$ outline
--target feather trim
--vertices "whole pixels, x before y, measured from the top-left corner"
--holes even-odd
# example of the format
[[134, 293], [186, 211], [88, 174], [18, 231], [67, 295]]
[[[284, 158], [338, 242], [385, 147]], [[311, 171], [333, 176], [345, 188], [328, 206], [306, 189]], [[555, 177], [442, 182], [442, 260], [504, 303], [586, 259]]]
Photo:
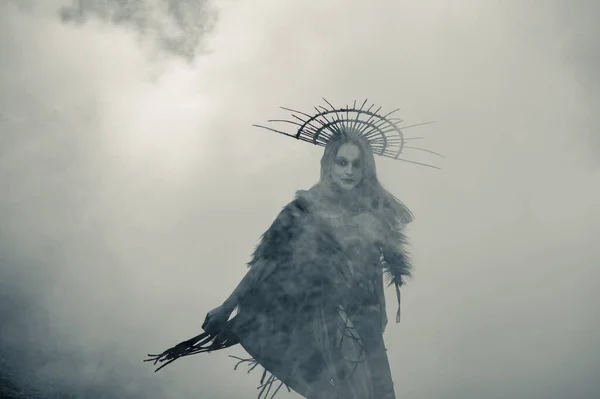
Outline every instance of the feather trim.
[[412, 277], [412, 270], [413, 268], [408, 254], [405, 247], [408, 243], [407, 237], [400, 231], [396, 231], [392, 230], [387, 241], [383, 246], [384, 274], [389, 286], [393, 284], [402, 286], [405, 282], [405, 279]]
[[260, 260], [287, 261], [292, 255], [293, 248], [288, 244], [300, 233], [300, 227], [297, 221], [307, 210], [309, 205], [306, 199], [298, 195], [295, 200], [284, 207], [270, 227], [261, 237], [252, 255], [251, 260], [248, 264], [249, 268]]
[[411, 278], [413, 269], [407, 249], [408, 240], [403, 231], [404, 227], [409, 223], [413, 221], [413, 215], [404, 204], [392, 197], [384, 204], [385, 219], [387, 222], [388, 234], [382, 248], [384, 275], [388, 283], [388, 287], [394, 285], [396, 290], [398, 310], [396, 316], [396, 323], [400, 322], [401, 302], [400, 287], [405, 284], [407, 278]]

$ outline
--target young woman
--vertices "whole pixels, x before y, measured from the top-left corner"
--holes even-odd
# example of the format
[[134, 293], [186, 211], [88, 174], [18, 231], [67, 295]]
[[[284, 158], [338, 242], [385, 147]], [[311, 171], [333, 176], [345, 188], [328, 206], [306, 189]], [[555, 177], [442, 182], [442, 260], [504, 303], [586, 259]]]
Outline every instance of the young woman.
[[414, 219], [408, 208], [382, 187], [377, 178], [373, 148], [364, 132], [342, 123], [327, 138], [321, 164], [320, 181], [309, 190], [298, 192], [295, 199], [285, 207], [262, 237], [249, 264], [249, 271], [229, 297], [218, 307], [208, 313], [203, 325], [204, 333], [148, 360], [172, 362], [181, 356], [222, 349], [239, 343], [253, 358], [246, 360], [264, 368], [261, 396], [268, 395], [275, 381], [290, 388], [309, 399], [393, 399], [395, 394], [382, 334], [387, 323], [384, 294], [384, 273], [396, 288], [399, 303], [399, 289], [410, 274], [411, 269], [404, 247], [406, 240], [402, 229]]

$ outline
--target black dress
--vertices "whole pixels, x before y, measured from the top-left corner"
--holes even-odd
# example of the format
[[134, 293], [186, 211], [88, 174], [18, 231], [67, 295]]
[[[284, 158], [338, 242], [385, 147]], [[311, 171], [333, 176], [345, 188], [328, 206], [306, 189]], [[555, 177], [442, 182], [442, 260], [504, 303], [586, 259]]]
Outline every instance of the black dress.
[[296, 199], [285, 208], [262, 238], [250, 265], [260, 270], [251, 288], [240, 301], [238, 314], [232, 319], [229, 327], [246, 351], [271, 374], [271, 382], [278, 380], [306, 398], [386, 399], [395, 397], [391, 375], [382, 336], [386, 320], [385, 311], [382, 253], [403, 258], [405, 275], [410, 274], [406, 257], [390, 248], [401, 248], [388, 243], [389, 239], [398, 235], [392, 233], [385, 217], [385, 210], [378, 211], [370, 208], [345, 206], [325, 195], [317, 187], [307, 192], [301, 192]]
[[384, 273], [388, 274], [398, 293], [404, 277], [410, 276], [410, 266], [403, 248], [405, 241], [401, 229], [410, 219], [409, 213], [403, 214], [384, 201], [368, 203], [341, 203], [319, 184], [310, 190], [299, 192], [295, 200], [286, 206], [262, 237], [248, 266], [255, 268], [249, 290], [239, 299], [237, 313], [217, 334], [203, 334], [158, 355], [154, 360], [171, 362], [181, 356], [222, 349], [239, 343], [252, 357], [245, 360], [251, 365], [261, 365], [264, 369], [259, 397], [272, 397], [284, 385], [309, 399], [395, 399], [392, 379], [383, 339], [383, 330], [387, 321], [384, 294]]

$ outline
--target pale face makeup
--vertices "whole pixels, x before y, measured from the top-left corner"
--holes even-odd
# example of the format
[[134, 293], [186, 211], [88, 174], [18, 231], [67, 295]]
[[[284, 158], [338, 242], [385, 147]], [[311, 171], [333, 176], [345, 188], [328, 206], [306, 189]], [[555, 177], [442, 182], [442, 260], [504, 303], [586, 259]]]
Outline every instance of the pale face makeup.
[[357, 145], [350, 143], [346, 143], [341, 146], [336, 154], [331, 171], [331, 179], [337, 186], [345, 190], [352, 190], [359, 184], [362, 179], [361, 151]]

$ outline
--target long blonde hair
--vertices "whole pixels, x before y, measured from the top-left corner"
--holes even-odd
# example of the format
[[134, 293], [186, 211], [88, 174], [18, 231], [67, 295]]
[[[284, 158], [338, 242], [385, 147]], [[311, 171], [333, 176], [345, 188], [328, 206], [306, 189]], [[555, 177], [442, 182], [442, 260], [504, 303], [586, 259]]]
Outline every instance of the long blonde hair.
[[382, 186], [378, 179], [374, 154], [371, 146], [368, 141], [358, 134], [348, 129], [339, 134], [334, 135], [329, 141], [326, 146], [321, 160], [320, 185], [325, 186], [331, 185], [330, 178], [332, 167], [340, 147], [345, 144], [353, 144], [357, 146], [361, 153], [361, 161], [362, 179], [355, 189], [356, 191], [352, 193], [358, 196], [357, 200], [366, 202], [371, 208], [380, 209], [389, 215], [390, 212], [403, 226], [413, 221], [414, 217], [409, 208]]

